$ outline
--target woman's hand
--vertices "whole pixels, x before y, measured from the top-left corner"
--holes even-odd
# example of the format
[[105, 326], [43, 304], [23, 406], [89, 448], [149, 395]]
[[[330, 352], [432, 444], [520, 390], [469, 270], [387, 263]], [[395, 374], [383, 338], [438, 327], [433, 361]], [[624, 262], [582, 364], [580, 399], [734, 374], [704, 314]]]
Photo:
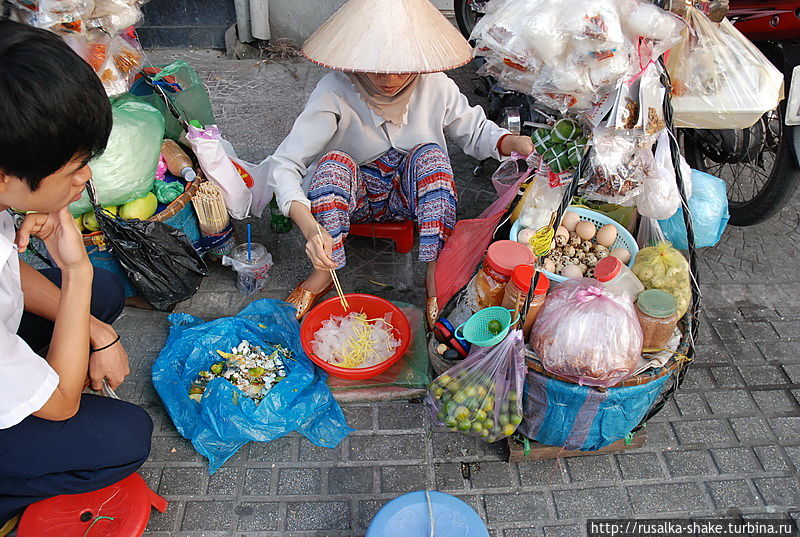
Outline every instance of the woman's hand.
[[320, 270], [329, 270], [337, 268], [337, 264], [333, 261], [332, 256], [333, 239], [327, 231], [321, 227], [317, 227], [307, 238], [306, 249], [306, 253], [315, 269]]
[[503, 138], [499, 148], [502, 155], [510, 155], [515, 152], [527, 158], [534, 150], [533, 142], [530, 137], [518, 135], [509, 135]]
[[62, 271], [68, 271], [75, 268], [86, 268], [91, 267], [83, 240], [73, 218], [65, 206], [60, 211], [48, 214], [35, 213], [26, 215], [16, 235], [16, 242], [19, 252], [24, 252], [28, 247], [30, 236], [35, 236], [43, 240], [48, 252]]

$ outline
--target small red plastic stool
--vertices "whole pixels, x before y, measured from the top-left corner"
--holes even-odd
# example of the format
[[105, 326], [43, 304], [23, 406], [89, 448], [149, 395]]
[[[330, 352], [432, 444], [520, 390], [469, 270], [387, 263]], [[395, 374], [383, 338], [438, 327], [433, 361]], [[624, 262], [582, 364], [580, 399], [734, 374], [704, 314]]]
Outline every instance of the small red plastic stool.
[[152, 507], [163, 513], [167, 508], [167, 501], [149, 489], [144, 480], [137, 472], [121, 481], [107, 487], [91, 493], [58, 496], [32, 504], [25, 511], [20, 521], [17, 532], [18, 537], [140, 537], [146, 529]]
[[397, 253], [408, 253], [413, 249], [414, 241], [414, 222], [410, 221], [401, 221], [397, 222], [383, 222], [351, 224], [349, 234], [358, 236], [379, 238], [384, 239], [392, 239], [395, 243], [395, 249]]

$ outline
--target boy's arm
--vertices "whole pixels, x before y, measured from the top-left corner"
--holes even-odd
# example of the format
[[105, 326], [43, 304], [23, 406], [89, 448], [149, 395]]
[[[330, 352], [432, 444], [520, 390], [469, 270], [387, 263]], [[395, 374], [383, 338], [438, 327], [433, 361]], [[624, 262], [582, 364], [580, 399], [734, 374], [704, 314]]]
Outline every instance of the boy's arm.
[[[48, 320], [55, 321], [57, 315], [60, 297], [62, 291], [54, 284], [37, 270], [20, 260], [20, 277], [24, 298], [25, 310]], [[113, 389], [120, 385], [129, 373], [128, 356], [121, 342], [117, 343], [109, 348], [90, 354], [89, 373], [90, 380], [93, 389], [98, 391], [102, 389], [103, 378], [107, 379], [109, 384]], [[90, 317], [90, 344], [92, 348], [103, 348], [115, 340], [118, 336], [113, 327], [94, 317]]]
[[66, 207], [55, 213], [26, 218], [17, 237], [25, 237], [24, 241], [18, 240], [18, 246], [23, 247], [27, 242], [27, 236], [32, 233], [44, 240], [49, 252], [62, 271], [62, 287], [58, 297], [53, 334], [47, 357], [48, 363], [60, 378], [57, 387], [45, 404], [32, 415], [45, 419], [57, 421], [70, 419], [78, 410], [89, 360], [89, 337], [90, 309], [93, 269], [89, 261], [79, 232]]

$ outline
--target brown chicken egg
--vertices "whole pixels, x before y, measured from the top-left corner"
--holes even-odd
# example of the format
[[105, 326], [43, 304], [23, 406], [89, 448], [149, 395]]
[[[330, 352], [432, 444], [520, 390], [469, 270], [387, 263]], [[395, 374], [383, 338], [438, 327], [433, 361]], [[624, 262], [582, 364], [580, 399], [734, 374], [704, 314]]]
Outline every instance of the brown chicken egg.
[[586, 221], [582, 221], [577, 224], [575, 230], [582, 240], [591, 240], [595, 235], [597, 231], [595, 226], [592, 222]]

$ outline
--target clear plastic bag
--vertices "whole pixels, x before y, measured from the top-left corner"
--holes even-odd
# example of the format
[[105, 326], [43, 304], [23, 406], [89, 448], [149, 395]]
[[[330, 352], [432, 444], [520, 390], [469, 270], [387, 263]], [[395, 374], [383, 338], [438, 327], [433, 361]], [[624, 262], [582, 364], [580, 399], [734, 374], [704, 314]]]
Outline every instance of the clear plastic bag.
[[490, 60], [485, 70], [496, 76], [504, 87], [532, 94], [547, 105], [562, 111], [588, 109], [598, 98], [612, 90], [619, 79], [635, 75], [660, 54], [681, 38], [680, 31], [684, 25], [680, 19], [643, 0], [510, 0], [503, 2], [491, 2], [486, 14], [477, 24], [471, 36], [477, 42], [476, 55], [487, 56]]
[[673, 295], [678, 300], [678, 316], [683, 316], [687, 310], [691, 301], [690, 271], [689, 263], [679, 251], [674, 248], [667, 242], [663, 242], [654, 246], [641, 249], [637, 254], [632, 270], [642, 283], [646, 289], [660, 289]]
[[[709, 174], [696, 170], [691, 170], [691, 196], [688, 201], [689, 210], [692, 220], [695, 243], [695, 247], [707, 247], [717, 245], [727, 225], [730, 216], [727, 195], [727, 186], [724, 180]], [[688, 249], [688, 241], [682, 206], [672, 216], [665, 220], [660, 221], [661, 228], [668, 239], [677, 249]]]
[[[152, 189], [164, 132], [164, 119], [160, 112], [147, 104], [136, 102], [113, 101], [112, 105], [113, 125], [108, 144], [104, 152], [90, 163], [99, 204], [103, 206], [116, 206], [144, 196]], [[71, 212], [75, 217], [93, 209], [85, 191], [81, 198], [69, 206]]]
[[670, 51], [667, 66], [672, 82], [675, 127], [706, 129], [738, 129], [750, 127], [766, 112], [775, 108], [783, 95], [783, 74], [744, 36], [726, 18], [719, 24], [712, 23], [700, 10], [689, 8], [686, 17], [690, 27], [687, 39]]
[[554, 374], [582, 385], [605, 387], [612, 386], [632, 373], [641, 354], [643, 337], [633, 303], [628, 297], [610, 293], [599, 281], [589, 278], [567, 280], [557, 285], [549, 295], [533, 326], [530, 343], [545, 369]]
[[524, 342], [521, 330], [512, 330], [502, 342], [492, 347], [473, 347], [468, 357], [434, 380], [428, 389], [427, 401], [431, 408], [431, 415], [435, 422], [442, 424], [453, 430], [479, 437], [488, 442], [493, 442], [513, 434], [522, 420], [522, 401], [524, 377], [527, 369], [524, 362]]
[[94, 8], [94, 0], [11, 0], [12, 4], [24, 10], [27, 15], [27, 22], [34, 27], [49, 29], [54, 26], [79, 22], [91, 13]]
[[586, 194], [588, 198], [621, 205], [632, 205], [635, 198], [641, 193], [646, 182], [657, 180], [656, 165], [652, 152], [643, 135], [606, 128], [600, 128], [594, 130], [593, 141], [594, 147], [591, 158], [593, 173], [586, 182]]
[[[655, 150], [655, 158], [656, 172], [643, 185], [641, 193], [636, 197], [635, 203], [640, 214], [646, 217], [658, 219], [666, 219], [674, 215], [681, 205], [681, 198], [676, 179], [670, 144], [669, 131], [665, 129], [659, 135]], [[687, 194], [691, 193], [691, 169], [681, 154], [680, 159], [681, 174]]]

